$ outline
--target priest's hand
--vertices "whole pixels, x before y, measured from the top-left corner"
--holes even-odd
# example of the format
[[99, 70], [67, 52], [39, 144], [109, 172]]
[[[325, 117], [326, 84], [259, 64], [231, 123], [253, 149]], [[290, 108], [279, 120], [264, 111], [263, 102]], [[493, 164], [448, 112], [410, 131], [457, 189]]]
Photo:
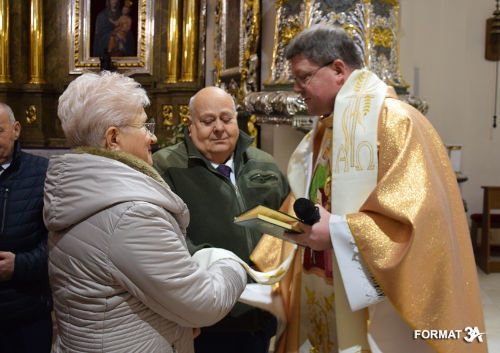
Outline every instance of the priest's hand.
[[300, 222], [294, 223], [303, 230], [303, 233], [298, 234], [284, 233], [284, 236], [300, 244], [317, 251], [324, 250], [332, 248], [329, 226], [329, 221], [331, 214], [325, 208], [318, 204], [315, 205], [319, 208], [320, 220], [311, 226]]

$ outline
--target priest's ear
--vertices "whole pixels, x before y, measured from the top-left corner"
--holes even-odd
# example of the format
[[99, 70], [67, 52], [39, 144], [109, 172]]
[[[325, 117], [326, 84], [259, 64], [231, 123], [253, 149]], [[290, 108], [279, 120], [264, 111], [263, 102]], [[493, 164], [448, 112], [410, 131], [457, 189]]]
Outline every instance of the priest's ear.
[[335, 59], [329, 66], [329, 68], [335, 72], [337, 81], [337, 84], [344, 84], [347, 79], [347, 78], [353, 70], [347, 66], [345, 62], [344, 61], [340, 59]]

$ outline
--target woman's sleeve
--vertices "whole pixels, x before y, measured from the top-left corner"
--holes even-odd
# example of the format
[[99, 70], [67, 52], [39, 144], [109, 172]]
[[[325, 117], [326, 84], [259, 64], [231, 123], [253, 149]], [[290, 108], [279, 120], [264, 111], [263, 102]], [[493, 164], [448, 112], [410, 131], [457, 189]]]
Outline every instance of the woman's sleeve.
[[132, 206], [123, 214], [113, 233], [110, 249], [111, 268], [116, 271], [113, 275], [120, 284], [152, 310], [160, 315], [185, 327], [201, 327], [211, 325], [223, 318], [235, 304], [246, 284], [246, 273], [242, 266], [232, 260], [220, 260], [205, 270], [200, 268], [192, 259], [176, 227], [169, 222], [174, 219], [162, 208], [146, 202], [134, 202]]

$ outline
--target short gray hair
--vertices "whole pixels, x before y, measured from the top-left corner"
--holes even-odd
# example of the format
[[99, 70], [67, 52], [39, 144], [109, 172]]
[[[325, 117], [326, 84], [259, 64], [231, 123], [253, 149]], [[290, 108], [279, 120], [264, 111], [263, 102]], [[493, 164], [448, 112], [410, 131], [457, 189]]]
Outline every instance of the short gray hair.
[[137, 114], [139, 109], [151, 103], [145, 91], [140, 84], [131, 78], [115, 72], [103, 71], [99, 73], [85, 73], [80, 76], [70, 83], [59, 99], [58, 114], [67, 141], [71, 147], [84, 146], [95, 146], [104, 147], [106, 130], [112, 126], [121, 126], [129, 124]]
[[339, 27], [323, 25], [314, 25], [301, 32], [290, 41], [286, 48], [285, 55], [288, 60], [298, 55], [304, 55], [317, 65], [324, 65], [340, 58], [350, 69], [358, 69], [364, 66], [362, 60], [354, 42], [347, 32]]
[[16, 121], [16, 120], [13, 112], [9, 105], [8, 105], [4, 103], [0, 102], [0, 109], [4, 109], [6, 111], [9, 118], [9, 120], [12, 126]]

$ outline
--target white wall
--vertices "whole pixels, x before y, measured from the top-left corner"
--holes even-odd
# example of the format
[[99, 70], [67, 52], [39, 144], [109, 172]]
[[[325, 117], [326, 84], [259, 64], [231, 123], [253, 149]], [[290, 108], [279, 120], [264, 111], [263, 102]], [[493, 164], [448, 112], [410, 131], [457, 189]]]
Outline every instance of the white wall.
[[494, 1], [488, 0], [400, 0], [400, 63], [403, 76], [410, 85], [410, 91], [413, 92], [415, 80], [415, 68], [418, 68], [418, 95], [427, 101], [430, 107], [427, 117], [435, 127], [445, 144], [462, 144], [462, 172], [469, 180], [461, 184], [462, 194], [468, 205], [469, 213], [480, 212], [482, 208], [482, 192], [481, 185], [500, 185], [500, 127], [492, 128], [495, 88], [495, 63], [484, 59], [485, 45], [485, 20], [491, 16], [494, 9]]

